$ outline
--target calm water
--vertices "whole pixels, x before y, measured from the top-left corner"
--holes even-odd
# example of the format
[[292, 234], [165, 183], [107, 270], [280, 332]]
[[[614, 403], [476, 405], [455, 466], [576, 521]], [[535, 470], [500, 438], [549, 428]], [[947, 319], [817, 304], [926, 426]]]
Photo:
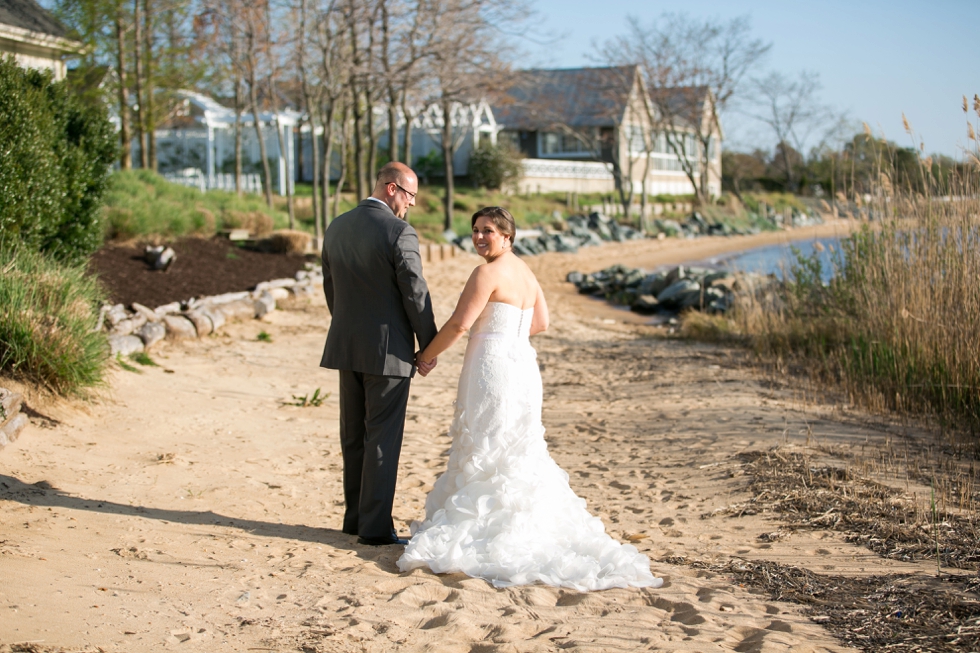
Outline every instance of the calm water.
[[713, 267], [766, 274], [774, 274], [780, 278], [796, 259], [791, 248], [796, 248], [804, 256], [809, 256], [822, 247], [818, 255], [823, 267], [825, 281], [832, 277], [832, 252], [838, 249], [840, 238], [833, 237], [806, 241], [797, 241], [793, 243], [767, 246], [752, 249], [713, 258], [703, 262]]

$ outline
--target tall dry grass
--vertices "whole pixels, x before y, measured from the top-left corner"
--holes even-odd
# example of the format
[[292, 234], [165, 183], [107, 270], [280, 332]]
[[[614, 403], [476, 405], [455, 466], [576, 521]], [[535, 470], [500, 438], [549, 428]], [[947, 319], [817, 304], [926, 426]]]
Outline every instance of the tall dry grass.
[[[759, 352], [781, 365], [793, 363], [815, 377], [847, 392], [856, 402], [872, 408], [935, 418], [946, 435], [963, 436], [980, 452], [980, 153], [976, 149], [978, 129], [970, 125], [974, 150], [967, 153], [967, 161], [939, 189], [930, 174], [931, 160], [922, 158], [921, 177], [932, 191], [926, 195], [903, 191], [901, 181], [883, 177], [870, 201], [870, 210], [877, 218], [843, 241], [833, 257], [833, 276], [829, 284], [821, 281], [822, 268], [818, 257], [800, 258], [792, 265], [786, 283], [742, 301], [732, 316], [734, 327], [727, 330], [747, 338]], [[972, 109], [980, 118], [980, 98], [975, 98]], [[705, 325], [690, 325], [688, 331], [706, 330]]]

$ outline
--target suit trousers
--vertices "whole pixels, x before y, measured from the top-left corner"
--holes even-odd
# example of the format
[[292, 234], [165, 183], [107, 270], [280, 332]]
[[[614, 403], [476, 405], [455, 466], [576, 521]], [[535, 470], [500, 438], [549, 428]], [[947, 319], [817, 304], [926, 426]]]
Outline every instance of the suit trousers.
[[343, 475], [345, 506], [343, 532], [370, 538], [389, 538], [395, 532], [391, 515], [411, 379], [407, 377], [382, 376], [344, 370], [340, 370], [340, 434], [344, 468]]

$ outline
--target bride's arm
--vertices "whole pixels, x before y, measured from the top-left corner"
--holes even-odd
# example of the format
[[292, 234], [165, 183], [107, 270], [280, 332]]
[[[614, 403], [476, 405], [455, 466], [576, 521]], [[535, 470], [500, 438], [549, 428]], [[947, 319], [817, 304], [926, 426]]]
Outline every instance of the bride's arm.
[[530, 329], [530, 335], [534, 335], [545, 331], [549, 325], [549, 313], [546, 301], [540, 285], [538, 285], [537, 292]]
[[419, 359], [427, 362], [432, 360], [455, 344], [471, 327], [485, 307], [495, 288], [493, 276], [487, 265], [482, 265], [474, 269], [463, 290], [454, 312], [427, 347], [419, 354]]

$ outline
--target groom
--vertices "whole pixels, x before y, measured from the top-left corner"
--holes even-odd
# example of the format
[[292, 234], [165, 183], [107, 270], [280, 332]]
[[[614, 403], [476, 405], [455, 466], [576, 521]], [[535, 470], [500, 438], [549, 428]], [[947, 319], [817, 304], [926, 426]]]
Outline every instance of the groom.
[[[342, 532], [359, 536], [357, 542], [368, 545], [407, 544], [395, 532], [391, 514], [411, 378], [415, 371], [415, 338], [422, 351], [437, 333], [428, 287], [422, 275], [418, 236], [405, 219], [418, 191], [418, 178], [408, 166], [393, 161], [380, 169], [372, 195], [352, 210], [334, 219], [325, 233], [322, 256], [325, 295], [332, 318], [320, 366], [340, 371], [340, 437], [344, 464], [343, 481], [346, 506]], [[424, 377], [435, 364], [418, 364]]]

